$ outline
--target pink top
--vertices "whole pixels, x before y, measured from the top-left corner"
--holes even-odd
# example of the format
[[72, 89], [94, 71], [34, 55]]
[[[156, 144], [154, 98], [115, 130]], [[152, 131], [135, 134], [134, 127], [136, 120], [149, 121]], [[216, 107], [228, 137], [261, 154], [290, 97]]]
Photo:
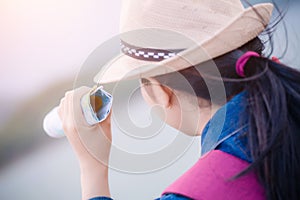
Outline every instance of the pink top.
[[209, 152], [199, 159], [196, 164], [172, 184], [164, 190], [163, 194], [172, 193], [179, 194], [197, 200], [264, 200], [265, 198], [263, 187], [259, 183], [253, 171], [237, 179], [230, 180], [230, 178], [237, 174], [248, 166], [249, 163], [227, 153], [218, 150], [214, 150]]

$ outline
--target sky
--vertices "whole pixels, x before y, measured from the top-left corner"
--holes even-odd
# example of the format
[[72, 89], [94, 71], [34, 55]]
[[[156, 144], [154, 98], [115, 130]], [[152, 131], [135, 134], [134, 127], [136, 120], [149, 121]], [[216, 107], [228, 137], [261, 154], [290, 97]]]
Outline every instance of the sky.
[[118, 33], [118, 26], [120, 4], [120, 0], [109, 1], [101, 0], [88, 0], [84, 1], [74, 0], [45, 0], [41, 1], [37, 0], [0, 0], [0, 72], [1, 76], [0, 83], [0, 92], [1, 96], [0, 105], [0, 110], [2, 121], [10, 116], [13, 111], [18, 109], [22, 102], [38, 93], [47, 86], [54, 83], [59, 80], [68, 79], [73, 79], [88, 55], [99, 45], [107, 39]]

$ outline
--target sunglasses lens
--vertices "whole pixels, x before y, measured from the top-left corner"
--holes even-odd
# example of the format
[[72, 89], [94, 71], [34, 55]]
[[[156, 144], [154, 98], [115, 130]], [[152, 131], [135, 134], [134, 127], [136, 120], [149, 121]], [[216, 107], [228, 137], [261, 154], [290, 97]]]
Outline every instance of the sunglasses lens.
[[145, 78], [141, 78], [143, 79], [140, 79], [141, 84], [145, 85], [149, 85], [150, 83], [151, 82], [147, 79]]

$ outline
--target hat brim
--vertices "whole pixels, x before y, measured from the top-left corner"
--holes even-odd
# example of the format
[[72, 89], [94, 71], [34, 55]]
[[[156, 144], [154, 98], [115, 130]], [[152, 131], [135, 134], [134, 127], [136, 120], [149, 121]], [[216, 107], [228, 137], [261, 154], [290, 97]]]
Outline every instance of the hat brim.
[[104, 66], [94, 78], [94, 82], [101, 84], [109, 83], [124, 80], [157, 76], [180, 70], [199, 64], [217, 57], [236, 49], [258, 36], [266, 27], [270, 20], [272, 14], [273, 6], [271, 3], [263, 3], [255, 5], [244, 10], [241, 14], [236, 17], [226, 26], [206, 40], [199, 42], [195, 41], [195, 45], [183, 51], [171, 58], [158, 62], [153, 62], [136, 59], [126, 55], [120, 54]]

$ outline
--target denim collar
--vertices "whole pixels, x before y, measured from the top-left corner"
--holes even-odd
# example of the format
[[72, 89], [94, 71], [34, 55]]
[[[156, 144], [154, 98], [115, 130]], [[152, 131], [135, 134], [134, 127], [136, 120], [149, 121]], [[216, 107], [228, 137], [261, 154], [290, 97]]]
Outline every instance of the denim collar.
[[247, 140], [245, 136], [248, 129], [248, 115], [244, 115], [247, 113], [247, 95], [244, 91], [235, 96], [217, 111], [205, 127], [202, 133], [201, 140], [201, 156], [211, 150], [218, 149], [228, 153], [248, 162], [252, 162], [249, 149], [247, 147]]

